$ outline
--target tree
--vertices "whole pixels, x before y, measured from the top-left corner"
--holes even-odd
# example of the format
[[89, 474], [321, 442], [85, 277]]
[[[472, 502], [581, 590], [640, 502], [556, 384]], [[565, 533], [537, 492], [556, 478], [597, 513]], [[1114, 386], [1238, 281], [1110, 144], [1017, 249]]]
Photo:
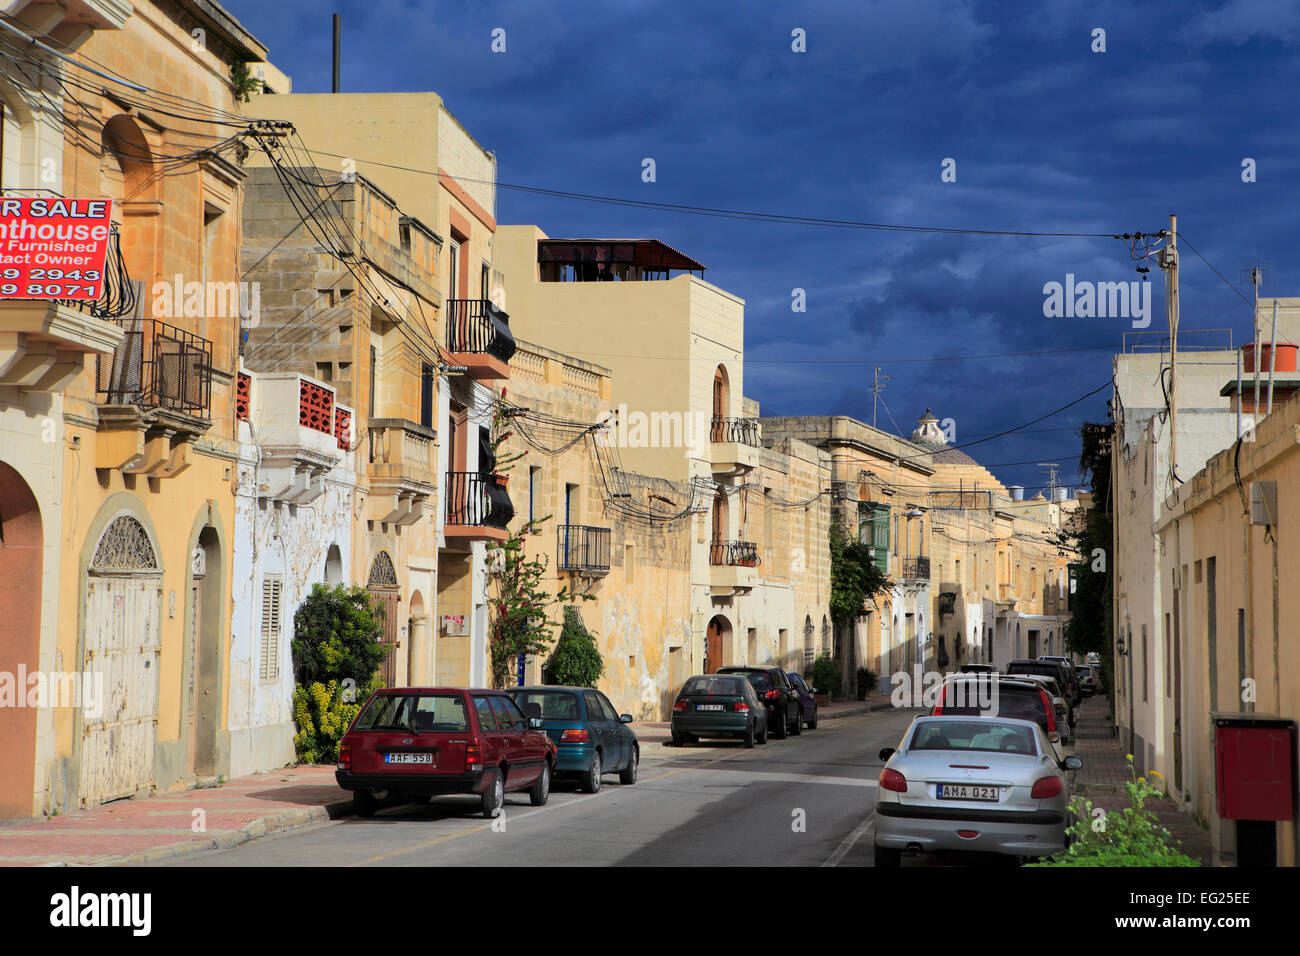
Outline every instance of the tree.
[[301, 686], [351, 679], [359, 689], [368, 684], [392, 648], [380, 642], [384, 624], [381, 610], [373, 606], [365, 588], [316, 584], [294, 615], [294, 636], [291, 646], [296, 682]]
[[1062, 530], [1056, 539], [1063, 553], [1077, 557], [1078, 561], [1074, 566], [1074, 592], [1070, 597], [1070, 617], [1064, 629], [1067, 646], [1075, 654], [1097, 653], [1101, 657], [1103, 676], [1109, 688], [1112, 663], [1112, 600], [1113, 588], [1112, 521], [1110, 497], [1111, 467], [1111, 442], [1115, 425], [1108, 423], [1087, 423], [1082, 428], [1082, 447], [1079, 463], [1080, 472], [1089, 476], [1092, 501], [1082, 525]]
[[604, 662], [594, 639], [583, 623], [579, 608], [573, 605], [564, 607], [564, 623], [552, 654], [546, 665], [547, 683], [567, 686], [594, 687], [604, 671]]
[[830, 607], [832, 620], [838, 628], [848, 627], [864, 613], [866, 602], [893, 586], [887, 575], [874, 561], [874, 548], [850, 537], [841, 521], [835, 518], [831, 523], [829, 538], [831, 563], [831, 584]]

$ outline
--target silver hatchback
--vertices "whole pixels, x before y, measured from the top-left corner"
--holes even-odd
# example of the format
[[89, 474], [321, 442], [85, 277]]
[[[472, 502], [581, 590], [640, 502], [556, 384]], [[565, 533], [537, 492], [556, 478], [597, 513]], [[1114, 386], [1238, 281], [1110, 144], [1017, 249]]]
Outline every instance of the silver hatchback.
[[1050, 856], [1065, 849], [1071, 790], [1069, 773], [1083, 766], [1077, 755], [1061, 759], [1037, 722], [1001, 717], [922, 716], [913, 720], [898, 748], [884, 748], [879, 757], [886, 762], [880, 777], [875, 808], [875, 866], [898, 867], [903, 852], [966, 851], [1029, 857]]

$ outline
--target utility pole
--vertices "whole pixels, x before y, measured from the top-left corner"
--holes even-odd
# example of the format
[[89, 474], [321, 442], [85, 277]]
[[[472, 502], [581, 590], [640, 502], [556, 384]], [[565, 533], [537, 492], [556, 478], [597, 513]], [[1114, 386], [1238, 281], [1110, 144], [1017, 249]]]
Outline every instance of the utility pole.
[[870, 390], [873, 392], [873, 418], [872, 425], [875, 429], [877, 420], [877, 407], [879, 399], [879, 394], [885, 386], [885, 382], [892, 380], [890, 376], [880, 376], [881, 366], [874, 366], [874, 380]]
[[1178, 464], [1177, 454], [1176, 401], [1177, 376], [1176, 371], [1179, 309], [1178, 260], [1176, 244], [1177, 238], [1177, 224], [1176, 215], [1170, 214], [1169, 242], [1161, 253], [1159, 265], [1166, 272], [1167, 310], [1171, 352], [1169, 399], [1170, 447], [1170, 475], [1176, 477]]

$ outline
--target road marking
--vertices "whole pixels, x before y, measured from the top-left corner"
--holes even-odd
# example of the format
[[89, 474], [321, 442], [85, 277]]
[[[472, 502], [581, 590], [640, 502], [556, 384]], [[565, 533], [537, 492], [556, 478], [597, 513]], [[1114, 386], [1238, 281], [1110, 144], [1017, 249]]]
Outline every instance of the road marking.
[[853, 847], [859, 839], [871, 829], [874, 818], [874, 809], [840, 844], [827, 860], [823, 862], [822, 867], [836, 867]]
[[[391, 859], [408, 853], [438, 845], [470, 834], [491, 830], [490, 823], [434, 838], [412, 846], [348, 864], [348, 866], [359, 866]], [[562, 804], [551, 804], [508, 818], [519, 820], [551, 810], [559, 811], [582, 803], [592, 798], [600, 796], [599, 792], [580, 797]], [[730, 759], [737, 754], [728, 755], [690, 767], [681, 768], [647, 777], [640, 778], [640, 782], [647, 782], [666, 777], [679, 773], [698, 769]]]

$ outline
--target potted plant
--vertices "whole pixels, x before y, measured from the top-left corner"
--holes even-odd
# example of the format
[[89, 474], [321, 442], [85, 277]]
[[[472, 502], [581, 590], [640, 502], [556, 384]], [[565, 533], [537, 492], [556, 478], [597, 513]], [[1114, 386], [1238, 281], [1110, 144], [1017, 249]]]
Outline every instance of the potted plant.
[[864, 667], [859, 667], [856, 672], [856, 691], [857, 700], [864, 701], [875, 690], [877, 683], [876, 675]]
[[816, 659], [813, 666], [813, 682], [816, 700], [819, 706], [824, 706], [830, 703], [831, 697], [838, 691], [840, 680], [838, 669], [832, 659], [824, 653]]

